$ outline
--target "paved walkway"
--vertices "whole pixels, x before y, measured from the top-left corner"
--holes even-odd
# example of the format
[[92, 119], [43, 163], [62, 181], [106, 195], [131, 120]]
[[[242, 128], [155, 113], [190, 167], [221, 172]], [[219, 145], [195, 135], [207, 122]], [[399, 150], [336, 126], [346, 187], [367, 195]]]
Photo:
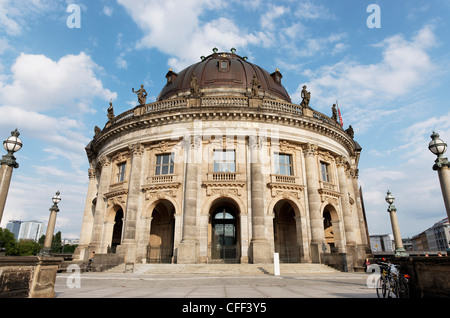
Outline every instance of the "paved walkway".
[[69, 273], [64, 272], [57, 275], [55, 288], [56, 298], [194, 298], [311, 298], [376, 298], [376, 291], [368, 286], [367, 282], [370, 275], [366, 273], [317, 273], [289, 274], [277, 276], [267, 274], [215, 275], [176, 273], [161, 274], [121, 273], [80, 273], [75, 272]]

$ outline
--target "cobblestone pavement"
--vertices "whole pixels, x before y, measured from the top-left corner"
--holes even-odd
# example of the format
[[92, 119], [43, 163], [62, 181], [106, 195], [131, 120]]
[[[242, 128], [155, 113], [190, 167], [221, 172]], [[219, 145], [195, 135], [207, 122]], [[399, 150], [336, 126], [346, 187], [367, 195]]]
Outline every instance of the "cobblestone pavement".
[[370, 275], [366, 273], [340, 273], [301, 274], [276, 276], [266, 274], [229, 276], [188, 274], [166, 274], [106, 273], [68, 273], [64, 272], [57, 275], [55, 288], [56, 298], [190, 298], [236, 298], [240, 299], [251, 298], [377, 298], [375, 288], [370, 288]]

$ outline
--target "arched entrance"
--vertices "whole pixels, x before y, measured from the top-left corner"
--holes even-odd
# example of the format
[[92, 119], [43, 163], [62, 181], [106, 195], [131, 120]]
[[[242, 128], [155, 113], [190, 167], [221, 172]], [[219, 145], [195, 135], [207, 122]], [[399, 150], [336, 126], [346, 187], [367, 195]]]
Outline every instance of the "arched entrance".
[[337, 214], [333, 206], [327, 204], [323, 211], [323, 223], [325, 242], [328, 252], [337, 252], [338, 247], [337, 245], [339, 237], [339, 230], [337, 226], [332, 224], [337, 222]]
[[111, 244], [110, 249], [111, 247], [111, 252], [114, 253], [116, 252], [117, 246], [121, 244], [122, 237], [123, 221], [123, 211], [121, 207], [119, 207], [116, 212], [115, 215], [114, 220], [114, 224], [112, 234]]
[[150, 241], [147, 250], [147, 262], [154, 263], [172, 263], [174, 243], [174, 224], [175, 226], [174, 217], [175, 209], [171, 202], [164, 200], [156, 205], [152, 212], [152, 217], [150, 233]]
[[296, 263], [300, 262], [300, 254], [297, 236], [295, 213], [294, 209], [290, 202], [286, 200], [281, 200], [274, 205], [274, 222], [273, 226], [274, 232], [274, 242], [275, 252], [280, 254], [279, 255], [280, 262], [287, 263]]
[[208, 262], [219, 263], [239, 263], [240, 259], [240, 243], [238, 211], [231, 203], [222, 202], [221, 204], [217, 204], [211, 209], [210, 218], [210, 240], [208, 258]]

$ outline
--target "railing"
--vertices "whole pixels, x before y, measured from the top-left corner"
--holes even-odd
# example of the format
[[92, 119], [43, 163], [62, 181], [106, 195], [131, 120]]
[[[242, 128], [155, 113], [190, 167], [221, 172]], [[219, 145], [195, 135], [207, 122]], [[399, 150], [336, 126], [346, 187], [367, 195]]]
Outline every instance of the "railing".
[[167, 100], [153, 103], [145, 105], [145, 109], [144, 113], [156, 112], [160, 111], [176, 109], [181, 108], [185, 108], [187, 105], [187, 101], [184, 99], [176, 99], [172, 100]]
[[273, 181], [280, 183], [288, 183], [295, 184], [296, 182], [296, 178], [295, 176], [279, 175], [273, 175], [273, 176], [275, 180]]
[[236, 179], [236, 173], [234, 172], [222, 172], [218, 173], [213, 173], [212, 177], [213, 181], [235, 181]]
[[321, 188], [327, 190], [337, 191], [337, 186], [335, 184], [328, 182], [320, 181]]
[[147, 263], [170, 263], [172, 262], [173, 252], [173, 247], [169, 246], [170, 247], [160, 246], [154, 246], [148, 245], [147, 248]]
[[240, 263], [240, 245], [236, 245], [224, 246], [220, 245], [208, 246], [208, 263]]
[[[201, 98], [201, 107], [249, 107], [249, 99], [246, 97], [226, 97], [211, 97]], [[162, 111], [173, 110], [187, 108], [187, 100], [183, 98], [184, 99], [175, 99], [160, 101], [148, 104], [145, 105], [144, 114], [152, 113]], [[303, 110], [301, 106], [296, 104], [275, 100], [269, 100], [263, 99], [261, 106], [262, 109], [271, 110], [281, 112], [291, 113], [299, 116], [303, 116]], [[313, 118], [314, 118], [334, 126], [339, 126], [338, 123], [327, 116], [317, 111], [313, 110]], [[117, 116], [114, 121], [115, 123], [134, 117], [134, 109], [131, 109]]]
[[226, 106], [243, 107], [247, 107], [248, 105], [248, 98], [244, 97], [210, 97], [206, 98], [202, 98], [201, 101], [201, 106], [204, 107], [209, 107]]
[[168, 183], [173, 181], [173, 175], [163, 175], [159, 176], [154, 176], [150, 177], [151, 181], [151, 183]]
[[298, 115], [302, 115], [302, 107], [298, 105], [290, 103], [272, 100], [263, 100], [262, 104], [262, 108], [272, 110], [286, 112], [293, 113]]

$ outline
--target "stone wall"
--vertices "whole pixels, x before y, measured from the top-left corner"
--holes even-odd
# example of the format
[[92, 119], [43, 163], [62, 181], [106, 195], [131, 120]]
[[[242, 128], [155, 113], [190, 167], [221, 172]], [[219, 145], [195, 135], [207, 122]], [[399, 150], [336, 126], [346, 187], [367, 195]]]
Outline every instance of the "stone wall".
[[0, 257], [0, 298], [55, 298], [54, 288], [58, 267], [63, 259], [54, 257], [30, 256], [16, 257]]
[[390, 259], [391, 263], [400, 265], [400, 272], [409, 275], [410, 297], [413, 298], [450, 297], [450, 257], [412, 257], [408, 258]]

